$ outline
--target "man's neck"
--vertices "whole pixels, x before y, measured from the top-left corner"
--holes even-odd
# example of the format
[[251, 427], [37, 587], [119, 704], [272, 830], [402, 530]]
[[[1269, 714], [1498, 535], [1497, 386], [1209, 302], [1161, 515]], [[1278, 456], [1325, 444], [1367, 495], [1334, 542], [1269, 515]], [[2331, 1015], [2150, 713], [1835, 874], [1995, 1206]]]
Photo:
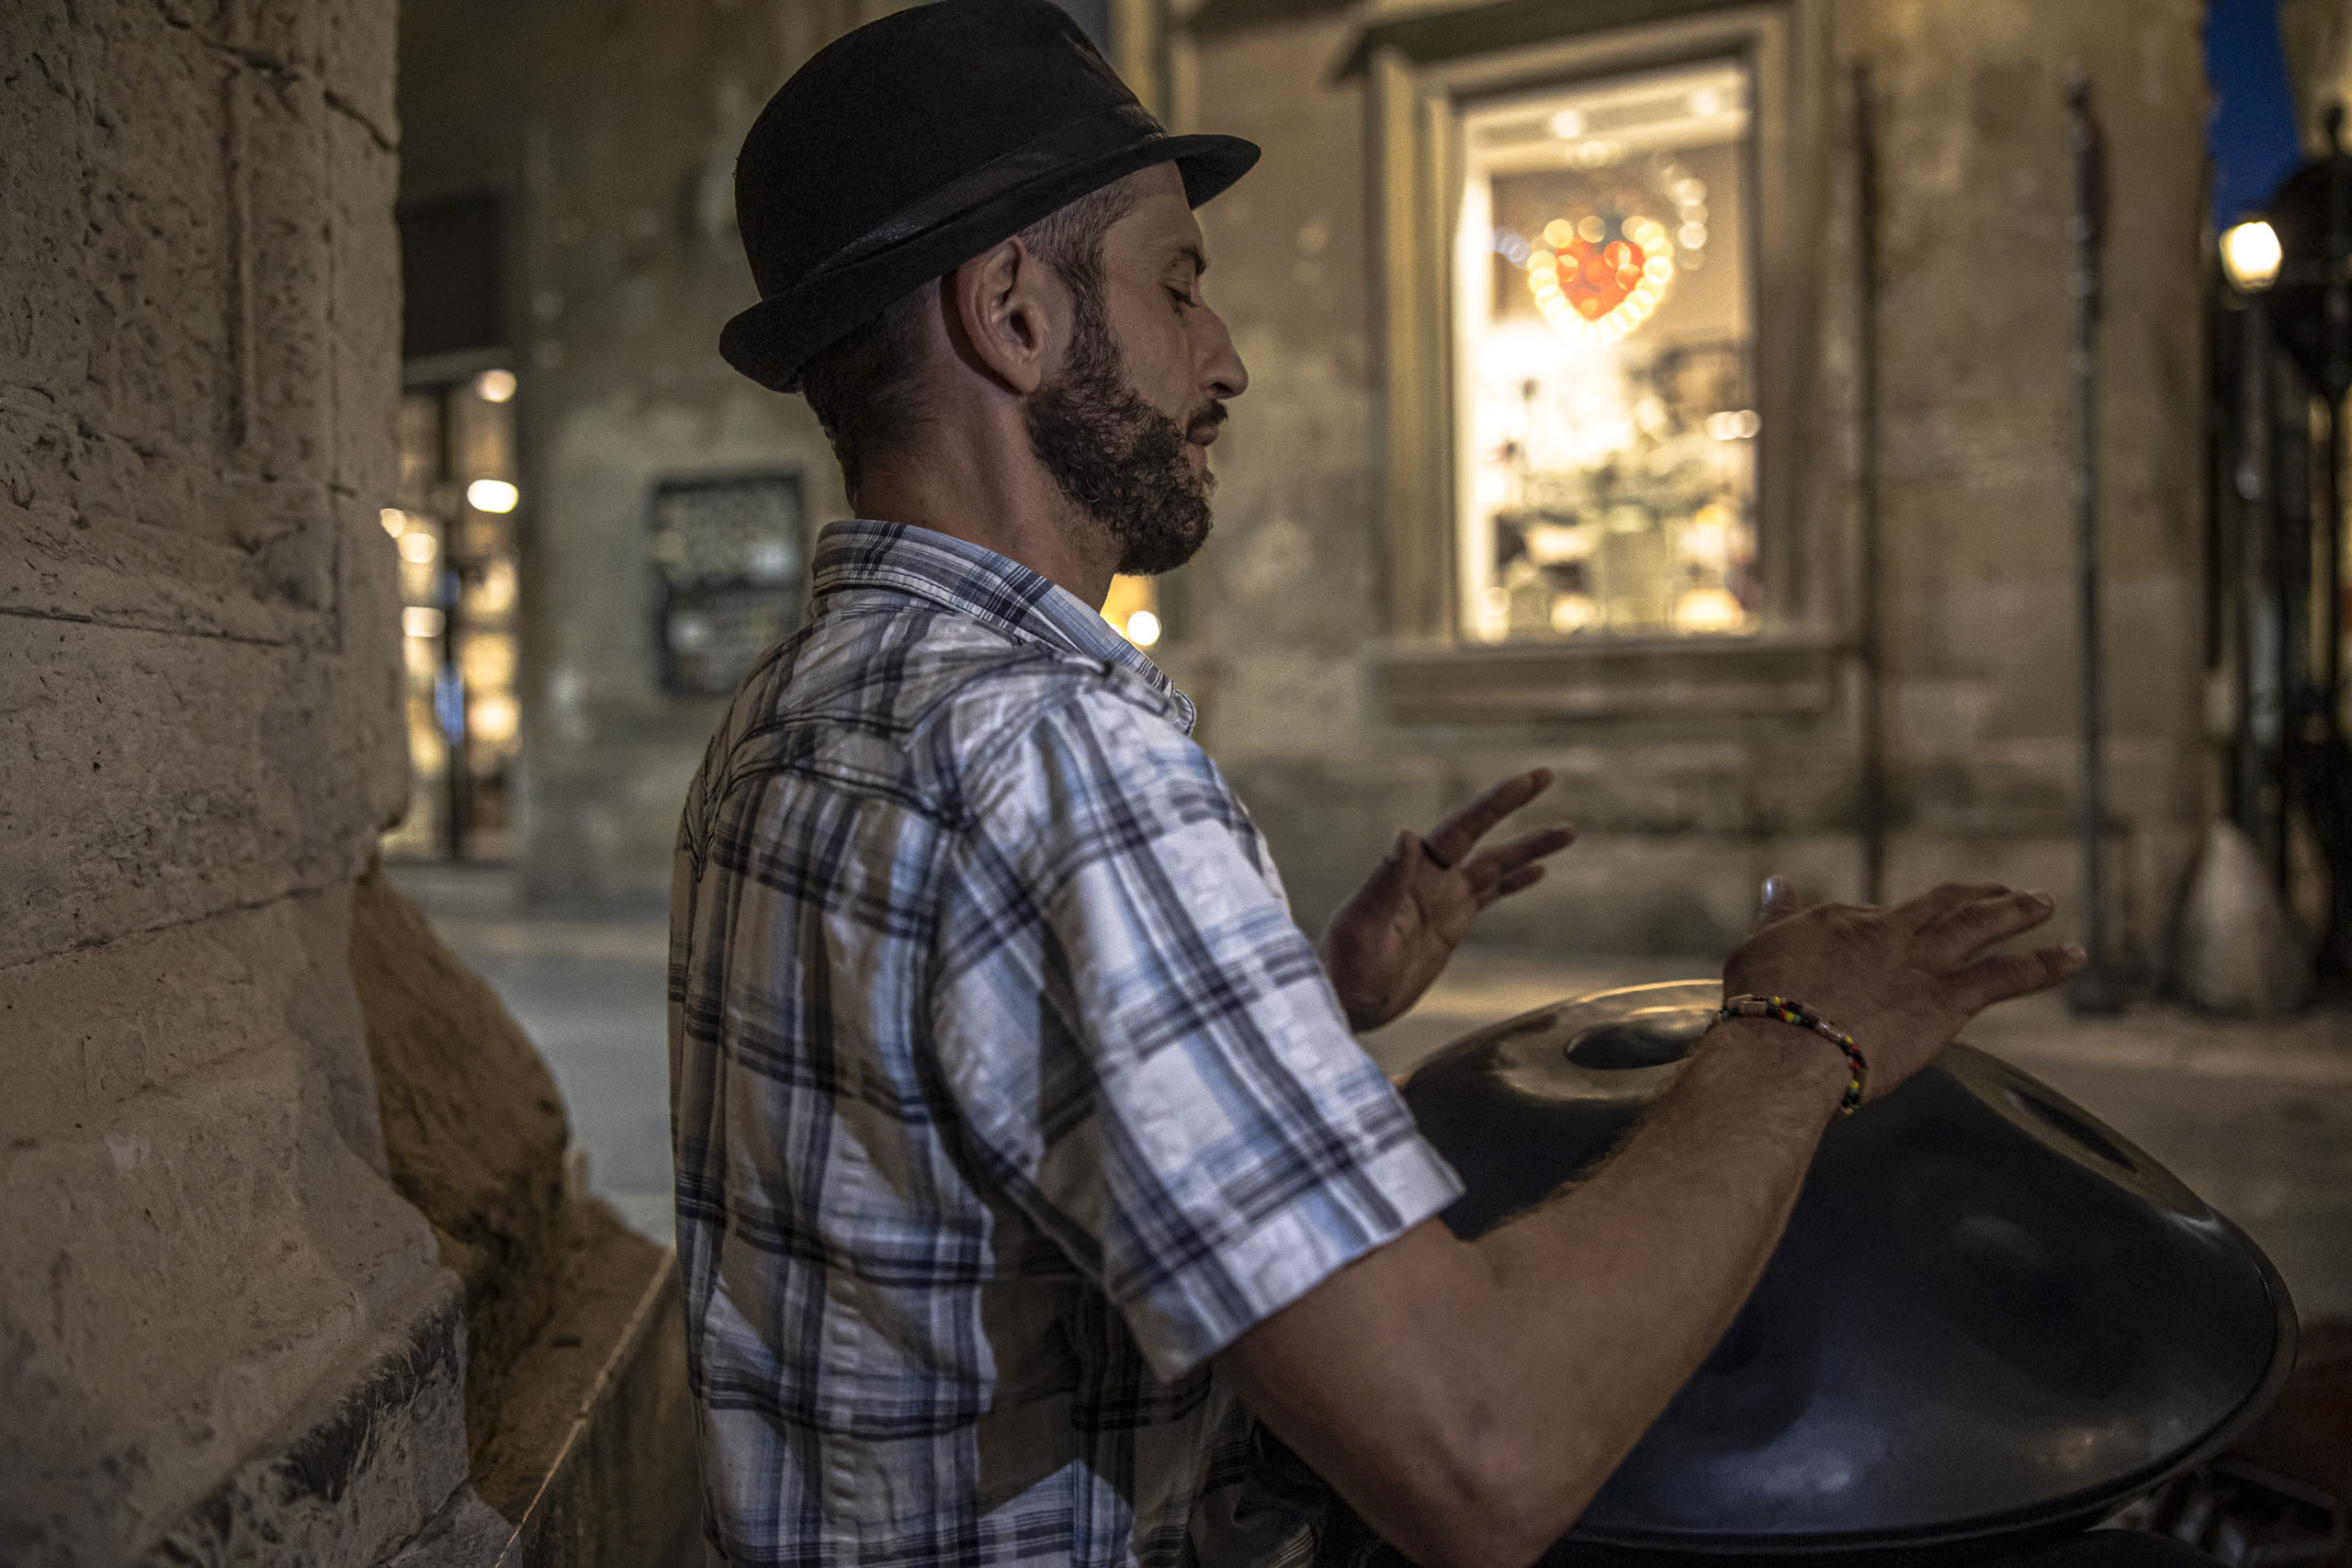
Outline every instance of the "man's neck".
[[980, 546], [1029, 568], [1098, 609], [1105, 600], [1117, 565], [1114, 545], [1076, 510], [1028, 448], [1024, 436], [1016, 451], [1002, 441], [957, 441], [949, 431], [926, 432], [925, 450], [916, 461], [875, 468], [859, 488], [858, 511], [869, 518], [921, 526]]

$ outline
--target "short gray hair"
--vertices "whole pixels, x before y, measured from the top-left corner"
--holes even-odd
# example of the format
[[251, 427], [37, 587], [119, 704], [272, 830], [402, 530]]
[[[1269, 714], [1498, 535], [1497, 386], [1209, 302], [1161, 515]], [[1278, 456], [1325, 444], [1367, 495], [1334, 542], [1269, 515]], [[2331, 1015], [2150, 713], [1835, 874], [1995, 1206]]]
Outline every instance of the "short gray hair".
[[[922, 371], [922, 314], [935, 298], [934, 279], [903, 296], [808, 360], [800, 372], [799, 389], [817, 415], [839, 460], [853, 506], [857, 504], [862, 480], [876, 457], [906, 450], [913, 434], [928, 423], [930, 412]], [[1103, 241], [1108, 229], [1130, 211], [1141, 197], [1141, 184], [1131, 175], [1086, 194], [1019, 231], [1017, 237], [1058, 276], [1085, 309], [1098, 298], [1103, 282]]]

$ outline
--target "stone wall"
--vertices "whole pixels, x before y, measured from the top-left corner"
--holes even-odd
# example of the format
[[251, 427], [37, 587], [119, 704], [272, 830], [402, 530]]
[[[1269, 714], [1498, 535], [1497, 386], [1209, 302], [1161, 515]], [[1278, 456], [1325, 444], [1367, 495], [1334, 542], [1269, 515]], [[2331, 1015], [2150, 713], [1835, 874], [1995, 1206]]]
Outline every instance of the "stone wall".
[[521, 0], [489, 11], [458, 0], [409, 0], [402, 17], [403, 204], [490, 190], [503, 200], [523, 478], [524, 887], [537, 898], [656, 901], [666, 897], [677, 811], [724, 700], [667, 694], [658, 684], [648, 525], [654, 484], [764, 470], [799, 472], [812, 518], [847, 514], [837, 469], [807, 405], [753, 386], [720, 361], [715, 344], [726, 318], [757, 299], [733, 228], [732, 166], [743, 133], [775, 86], [824, 40], [890, 6], [836, 0], [741, 6], [713, 0], [605, 6], [592, 27], [565, 0]]
[[[2112, 922], [2126, 965], [2151, 971], [2206, 793], [2199, 716], [2202, 79], [2194, 0], [2101, 0], [2059, 8], [2016, 0], [1790, 0], [1806, 93], [1791, 122], [1811, 232], [1795, 299], [1791, 400], [1804, 425], [1780, 478], [1815, 548], [1764, 565], [1798, 582], [1808, 634], [1826, 643], [1817, 710], [1790, 716], [1622, 711], [1567, 721], [1401, 709], [1382, 694], [1380, 665], [1396, 638], [1384, 432], [1378, 206], [1356, 39], [1388, 9], [1314, 0], [1212, 0], [1174, 7], [1177, 116], [1261, 141], [1264, 164], [1203, 214], [1218, 262], [1212, 288], [1254, 377], [1219, 445], [1218, 535], [1198, 561], [1167, 581], [1163, 660], [1204, 705], [1203, 734], [1273, 839], [1304, 922], [1315, 928], [1403, 824], [1427, 824], [1493, 776], [1541, 761], [1565, 781], [1538, 814], [1574, 818], [1587, 834], [1543, 888], [1487, 919], [1489, 935], [1552, 949], [1710, 953], [1744, 929], [1758, 880], [1780, 870], [1821, 895], [1860, 892], [1854, 165], [1849, 66], [1873, 70], [1884, 164], [1881, 464], [1889, 890], [1979, 874], [2049, 887], [2075, 918], [2078, 872], [2064, 85], [2087, 69], [2115, 154], [2104, 414]], [[821, 40], [889, 2], [608, 6], [592, 29], [550, 0], [481, 13], [447, 0], [412, 0], [405, 22], [406, 200], [493, 187], [506, 197], [525, 448], [526, 882], [537, 896], [654, 900], [662, 895], [675, 806], [718, 705], [658, 691], [647, 601], [647, 501], [656, 480], [769, 468], [801, 472], [812, 524], [846, 512], [828, 453], [804, 406], [743, 382], [714, 353], [719, 323], [752, 295], [727, 209], [727, 175], [741, 130], [770, 89]], [[1589, 23], [1590, 11], [1498, 0], [1464, 11], [1543, 16], [1554, 32]], [[1607, 10], [1627, 23], [1707, 8], [1693, 0], [1623, 1]]]
[[1709, 953], [1735, 940], [1762, 874], [1785, 870], [1815, 892], [1851, 897], [1860, 887], [1855, 706], [1855, 181], [1849, 67], [1865, 60], [1874, 72], [1883, 152], [1882, 473], [1890, 892], [1959, 874], [2047, 887], [2071, 907], [2078, 863], [2072, 542], [2065, 81], [2087, 69], [2114, 153], [2103, 434], [2114, 913], [2127, 963], [2152, 964], [2204, 794], [2198, 726], [2202, 63], [2193, 0], [2103, 0], [2063, 8], [2004, 0], [1957, 7], [1925, 0], [1837, 0], [1791, 10], [1816, 96], [1792, 117], [1814, 212], [1804, 299], [1766, 301], [1813, 320], [1797, 402], [1813, 429], [1795, 454], [1797, 505], [1816, 521], [1822, 558], [1764, 565], [1801, 572], [1840, 654], [1829, 710], [1794, 721], [1620, 716], [1569, 722], [1406, 721], [1381, 702], [1373, 667], [1395, 629], [1385, 616], [1389, 508], [1380, 442], [1378, 243], [1362, 73], [1346, 66], [1368, 9], [1209, 5], [1189, 48], [1187, 118], [1263, 143], [1261, 168], [1202, 215], [1216, 264], [1211, 288], [1254, 378], [1218, 445], [1218, 535], [1172, 592], [1165, 661], [1204, 705], [1203, 734], [1267, 829], [1311, 930], [1406, 822], [1425, 824], [1493, 776], [1542, 762], [1564, 777], [1544, 812], [1576, 819], [1586, 834], [1550, 880], [1487, 926], [1507, 939], [1554, 947]]
[[[719, 359], [716, 344], [725, 320], [757, 299], [734, 226], [732, 170], [743, 134], [775, 89], [814, 51], [843, 31], [898, 8], [903, 0], [631, 0], [601, 7], [592, 27], [566, 0], [516, 0], [489, 11], [458, 0], [408, 0], [401, 16], [402, 205], [492, 191], [503, 206], [511, 366], [517, 373], [522, 486], [523, 891], [535, 899], [654, 904], [667, 898], [677, 813], [725, 699], [668, 693], [658, 683], [648, 525], [656, 485], [761, 472], [799, 475], [809, 531], [850, 513], [831, 449], [805, 402], [755, 387]], [[1105, 0], [1066, 0], [1083, 24], [1102, 28]]]
[[[2330, 105], [2342, 104], [2352, 109], [2352, 17], [2337, 0], [2280, 0], [2279, 27], [2306, 149], [2315, 153], [2324, 149], [2324, 115]], [[2352, 141], [2352, 128], [2346, 128], [2347, 141]]]
[[32, 3], [0, 16], [0, 1562], [25, 1568], [203, 1562], [250, 1565], [663, 1564], [700, 1560], [673, 1260], [564, 1183], [565, 1119], [551, 1079], [492, 996], [367, 867], [406, 793], [393, 555], [377, 512], [390, 496], [399, 364], [392, 0], [164, 2], [138, 9]]
[[350, 886], [404, 792], [396, 700], [393, 559], [375, 513], [389, 487], [398, 324], [390, 0], [78, 6], [32, 0], [0, 16], [0, 1560], [27, 1567], [155, 1560], [365, 1564], [415, 1530], [465, 1477], [460, 1302], [426, 1224], [389, 1185], [362, 1027], [344, 957]]

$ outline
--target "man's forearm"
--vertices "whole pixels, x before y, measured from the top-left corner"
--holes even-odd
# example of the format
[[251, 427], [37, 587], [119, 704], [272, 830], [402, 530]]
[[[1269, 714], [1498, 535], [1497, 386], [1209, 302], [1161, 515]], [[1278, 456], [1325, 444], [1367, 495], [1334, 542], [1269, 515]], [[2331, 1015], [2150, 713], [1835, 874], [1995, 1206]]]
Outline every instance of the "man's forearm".
[[[1711, 1031], [1676, 1086], [1624, 1146], [1589, 1179], [1472, 1245], [1430, 1220], [1360, 1258], [1236, 1341], [1217, 1364], [1261, 1415], [1393, 1542], [1430, 1568], [1528, 1562], [1565, 1529], [1721, 1336], [1772, 1253], [1846, 1077], [1846, 1063], [1826, 1043], [1772, 1021], [1741, 1021]], [[1768, 899], [1767, 920], [1726, 962], [1727, 989], [1802, 997], [1869, 1042], [1873, 1089], [1899, 1086], [1986, 1005], [2055, 985], [2086, 961], [2079, 944], [1987, 954], [1984, 950], [2050, 919], [2048, 897], [1992, 886], [1948, 885], [1884, 909]]]
[[1534, 1558], [1567, 1526], [1719, 1338], [1770, 1256], [1845, 1079], [1837, 1052], [1782, 1024], [1746, 1020], [1711, 1032], [1677, 1085], [1621, 1149], [1588, 1179], [1473, 1243], [1457, 1242], [1432, 1221], [1363, 1259], [1240, 1341], [1220, 1364], [1255, 1409], [1390, 1540], [1421, 1563], [1492, 1567]]
[[1846, 1064], [1826, 1043], [1767, 1020], [1719, 1025], [1695, 1055], [1680, 1081], [1616, 1154], [1577, 1186], [1479, 1239], [1474, 1248], [1491, 1276], [1496, 1325], [1487, 1376], [1502, 1393], [1493, 1463], [1519, 1455], [1515, 1485], [1551, 1503], [1539, 1548], [1568, 1525], [1724, 1334], [1774, 1250], [1846, 1079]]

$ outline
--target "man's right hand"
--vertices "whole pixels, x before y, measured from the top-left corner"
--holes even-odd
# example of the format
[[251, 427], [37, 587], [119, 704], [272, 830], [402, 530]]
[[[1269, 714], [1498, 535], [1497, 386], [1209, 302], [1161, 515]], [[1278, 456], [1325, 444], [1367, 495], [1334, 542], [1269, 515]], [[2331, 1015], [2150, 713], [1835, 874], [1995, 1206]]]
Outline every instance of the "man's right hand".
[[1934, 1056], [1972, 1017], [1993, 1003], [2051, 987], [2086, 963], [2085, 949], [2074, 942], [2023, 953], [1980, 956], [1985, 947], [2043, 924], [2054, 908], [2048, 896], [1991, 885], [1947, 885], [1889, 908], [1826, 905], [1803, 909], [1777, 879], [1766, 886], [1765, 923], [1725, 961], [1725, 995], [1779, 996], [1804, 1005], [1854, 1039], [1869, 1064], [1867, 1089], [1873, 1099], [1889, 1092]]
[[[1495, 1568], [1533, 1562], [1568, 1526], [1724, 1333], [1770, 1258], [1801, 1187], [1844, 1071], [1834, 1051], [1771, 1021], [1738, 1021], [1699, 1053], [1628, 1141], [1575, 1185], [1469, 1243], [1431, 1219], [1359, 1258], [1245, 1334], [1217, 1358], [1218, 1373], [1391, 1543], [1430, 1568]], [[1914, 1072], [1984, 1006], [2056, 983], [2084, 961], [2072, 945], [2017, 955], [1977, 957], [1983, 947], [2046, 921], [2049, 900], [1999, 887], [1951, 886], [1886, 910], [1833, 906], [1801, 911], [1783, 888], [1768, 897], [1767, 921], [1727, 963], [1727, 988], [1800, 1000], [1858, 1039], [1870, 1062], [1869, 1089], [1883, 1093]]]

